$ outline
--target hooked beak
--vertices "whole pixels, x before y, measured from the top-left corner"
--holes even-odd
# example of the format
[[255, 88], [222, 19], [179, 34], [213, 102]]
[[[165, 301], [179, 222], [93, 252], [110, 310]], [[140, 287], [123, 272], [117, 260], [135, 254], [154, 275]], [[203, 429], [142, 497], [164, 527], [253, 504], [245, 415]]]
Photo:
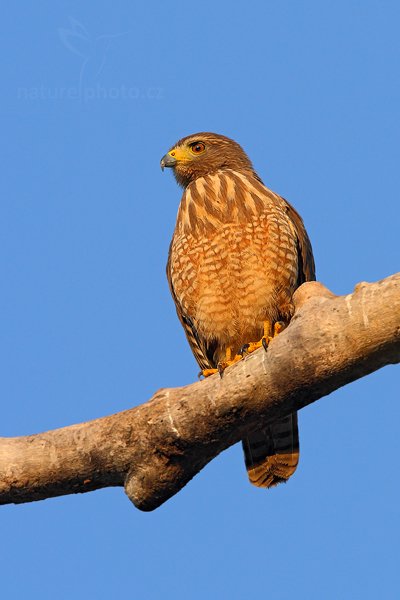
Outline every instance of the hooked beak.
[[165, 155], [164, 155], [160, 162], [160, 164], [162, 171], [163, 171], [165, 167], [173, 167], [175, 166], [177, 162], [176, 158], [175, 158], [168, 153]]

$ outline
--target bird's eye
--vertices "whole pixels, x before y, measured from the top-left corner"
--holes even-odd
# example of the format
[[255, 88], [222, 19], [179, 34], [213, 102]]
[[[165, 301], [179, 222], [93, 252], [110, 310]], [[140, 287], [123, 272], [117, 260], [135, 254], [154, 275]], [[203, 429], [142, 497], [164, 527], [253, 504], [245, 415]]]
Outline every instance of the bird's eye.
[[191, 145], [191, 149], [193, 153], [198, 154], [202, 153], [205, 149], [205, 144], [202, 142], [196, 142]]

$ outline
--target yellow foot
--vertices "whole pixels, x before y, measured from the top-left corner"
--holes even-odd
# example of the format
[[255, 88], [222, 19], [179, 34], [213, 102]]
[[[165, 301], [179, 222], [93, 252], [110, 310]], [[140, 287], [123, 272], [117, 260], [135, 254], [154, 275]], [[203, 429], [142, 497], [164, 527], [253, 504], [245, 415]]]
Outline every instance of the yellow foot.
[[270, 321], [266, 320], [264, 323], [264, 335], [259, 341], [255, 342], [251, 342], [242, 346], [240, 353], [242, 355], [248, 354], [253, 352], [262, 346], [263, 346], [266, 351], [271, 340], [275, 338], [286, 326], [284, 322], [280, 321], [275, 322], [273, 329]]
[[203, 369], [199, 375], [199, 376], [202, 375], [205, 377], [206, 377], [210, 376], [218, 372], [218, 369]]
[[251, 342], [242, 346], [238, 354], [237, 354], [232, 357], [232, 347], [227, 347], [225, 355], [225, 359], [219, 362], [216, 368], [205, 369], [198, 375], [201, 376], [208, 377], [214, 374], [219, 373], [222, 378], [224, 370], [228, 367], [242, 359], [244, 355], [248, 354], [253, 352], [262, 346], [267, 350], [269, 342], [276, 337], [286, 326], [284, 322], [280, 321], [275, 322], [273, 329], [270, 321], [264, 321], [264, 336], [257, 342]]
[[242, 359], [242, 355], [238, 354], [232, 357], [232, 347], [227, 347], [225, 355], [225, 359], [222, 361], [220, 361], [215, 369], [203, 369], [202, 374], [205, 378], [218, 372], [222, 378], [224, 370], [228, 367]]

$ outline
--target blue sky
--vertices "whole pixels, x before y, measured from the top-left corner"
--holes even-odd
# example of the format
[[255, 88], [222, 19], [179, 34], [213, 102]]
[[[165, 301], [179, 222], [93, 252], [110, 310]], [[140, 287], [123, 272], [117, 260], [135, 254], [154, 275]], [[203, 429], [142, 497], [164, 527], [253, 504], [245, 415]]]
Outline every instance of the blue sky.
[[[0, 26], [2, 165], [0, 216], [0, 314], [0, 384], [2, 403], [2, 436], [30, 434], [110, 414], [146, 401], [157, 388], [182, 385], [195, 381], [198, 370], [177, 320], [165, 277], [165, 262], [181, 193], [170, 174], [159, 171], [159, 159], [178, 137], [208, 129], [236, 138], [247, 151], [266, 184], [292, 202], [303, 216], [313, 244], [318, 278], [336, 293], [349, 293], [359, 280], [375, 281], [399, 270], [399, 238], [400, 10], [398, 2], [307, 1], [190, 4], [178, 1], [162, 3], [19, 2], [9, 6]], [[397, 471], [399, 406], [398, 389], [399, 368], [392, 365], [304, 409], [300, 414], [301, 464], [288, 484], [266, 493], [248, 485], [239, 445], [215, 459], [180, 493], [152, 514], [136, 511], [120, 488], [24, 505], [0, 507], [1, 587], [4, 598], [182, 598], [365, 599], [398, 597], [399, 479]]]

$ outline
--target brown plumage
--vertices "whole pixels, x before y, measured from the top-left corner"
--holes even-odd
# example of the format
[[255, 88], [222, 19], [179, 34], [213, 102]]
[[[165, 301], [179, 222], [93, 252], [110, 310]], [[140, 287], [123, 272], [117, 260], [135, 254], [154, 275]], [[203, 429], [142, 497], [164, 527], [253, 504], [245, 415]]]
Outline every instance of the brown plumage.
[[[184, 189], [168, 259], [167, 276], [177, 312], [196, 360], [203, 370], [216, 367], [226, 359], [227, 351], [234, 356], [245, 343], [258, 341], [263, 335], [264, 323], [289, 322], [293, 314], [292, 294], [302, 282], [316, 279], [311, 245], [300, 216], [288, 202], [265, 187], [240, 145], [227, 137], [212, 133], [199, 133], [183, 138], [161, 160], [161, 167], [172, 167], [177, 181]], [[251, 483], [261, 487], [270, 487], [288, 479], [296, 469], [299, 453], [297, 414], [295, 413], [267, 427], [262, 426], [243, 441], [246, 465]]]

